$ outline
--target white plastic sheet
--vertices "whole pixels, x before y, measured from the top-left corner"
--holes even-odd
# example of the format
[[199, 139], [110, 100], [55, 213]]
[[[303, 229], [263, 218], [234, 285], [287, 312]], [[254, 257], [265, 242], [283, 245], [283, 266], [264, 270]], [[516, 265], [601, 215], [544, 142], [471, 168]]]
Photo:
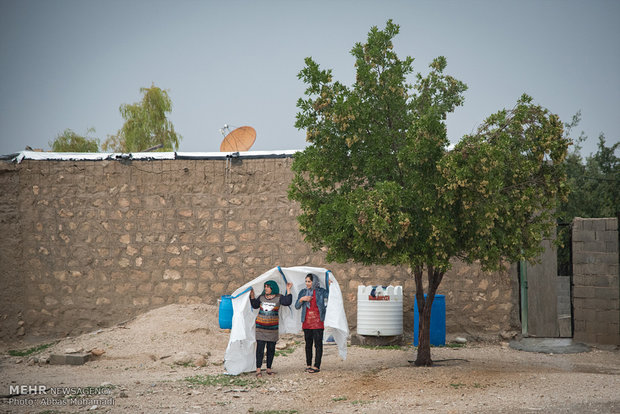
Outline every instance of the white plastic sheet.
[[179, 158], [196, 158], [194, 159], [207, 158], [225, 159], [233, 157], [245, 158], [291, 156], [301, 150], [275, 150], [273, 151], [245, 151], [236, 153], [228, 152], [145, 152], [123, 153], [92, 153], [58, 152], [21, 151], [13, 160], [20, 164], [24, 159], [31, 160], [69, 160], [73, 161], [84, 160], [92, 161], [129, 159], [134, 160], [171, 160]]
[[237, 289], [232, 295], [233, 314], [231, 331], [228, 346], [225, 353], [225, 369], [230, 374], [237, 375], [244, 372], [254, 371], [256, 367], [255, 351], [256, 347], [255, 332], [255, 321], [258, 311], [251, 308], [248, 288], [252, 287], [257, 296], [262, 293], [265, 281], [276, 280], [281, 294], [286, 292], [286, 281], [292, 283], [291, 293], [293, 297], [293, 303], [289, 306], [280, 306], [279, 334], [290, 333], [298, 333], [302, 331], [301, 316], [301, 309], [295, 309], [294, 304], [300, 291], [305, 288], [305, 276], [309, 273], [316, 274], [319, 278], [321, 286], [325, 288], [325, 275], [329, 271], [329, 279], [333, 281], [329, 287], [329, 296], [324, 324], [325, 328], [325, 339], [332, 335], [339, 349], [339, 354], [342, 359], [346, 359], [347, 347], [347, 341], [349, 333], [341, 289], [334, 275], [328, 269], [302, 266], [287, 268], [273, 268]]

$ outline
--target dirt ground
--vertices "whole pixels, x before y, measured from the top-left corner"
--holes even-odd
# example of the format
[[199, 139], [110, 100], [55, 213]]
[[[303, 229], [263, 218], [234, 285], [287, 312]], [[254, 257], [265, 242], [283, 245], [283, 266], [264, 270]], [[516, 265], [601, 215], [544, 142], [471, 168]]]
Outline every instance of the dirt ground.
[[[305, 361], [302, 336], [284, 336], [279, 343], [280, 350], [274, 362], [275, 375], [258, 379], [251, 373], [238, 376], [224, 375], [223, 361], [229, 331], [219, 330], [216, 307], [209, 305], [170, 305], [144, 314], [123, 324], [73, 338], [66, 338], [43, 350], [27, 356], [9, 356], [8, 350], [25, 350], [33, 345], [4, 344], [0, 350], [0, 412], [15, 413], [103, 412], [108, 413], [394, 413], [478, 413], [581, 412], [620, 413], [620, 351], [616, 349], [597, 349], [577, 354], [542, 354], [513, 350], [505, 343], [470, 343], [460, 348], [440, 347], [431, 349], [436, 366], [430, 368], [412, 367], [408, 361], [415, 358], [415, 348], [383, 349], [349, 346], [347, 360], [340, 360], [335, 345], [326, 345], [320, 374], [304, 373]], [[53, 365], [46, 362], [51, 354], [94, 349], [106, 352], [81, 366]], [[15, 389], [25, 385], [44, 393], [15, 396]], [[214, 385], [203, 385], [212, 380]]]

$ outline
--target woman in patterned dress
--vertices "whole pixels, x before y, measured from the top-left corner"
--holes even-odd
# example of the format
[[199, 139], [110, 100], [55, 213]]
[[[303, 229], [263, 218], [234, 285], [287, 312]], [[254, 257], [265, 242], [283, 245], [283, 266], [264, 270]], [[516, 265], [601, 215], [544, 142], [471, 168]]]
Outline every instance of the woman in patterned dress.
[[279, 337], [279, 312], [280, 306], [289, 306], [292, 302], [292, 296], [290, 292], [293, 283], [287, 283], [287, 288], [286, 295], [279, 294], [279, 287], [275, 281], [269, 280], [264, 285], [264, 290], [257, 299], [255, 296], [253, 288], [250, 293], [250, 300], [252, 308], [260, 310], [256, 319], [256, 377], [262, 377], [261, 369], [264, 355], [265, 347], [267, 348], [266, 363], [266, 371], [268, 375], [273, 375], [272, 364], [275, 354], [275, 349], [276, 343]]

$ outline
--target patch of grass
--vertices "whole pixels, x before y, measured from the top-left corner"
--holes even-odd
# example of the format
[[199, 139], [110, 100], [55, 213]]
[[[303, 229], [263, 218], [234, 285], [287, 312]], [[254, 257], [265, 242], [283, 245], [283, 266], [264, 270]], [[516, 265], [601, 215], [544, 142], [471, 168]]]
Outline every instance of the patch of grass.
[[387, 345], [383, 346], [379, 345], [358, 345], [360, 348], [376, 350], [401, 350], [405, 349], [405, 347], [400, 345]]
[[332, 401], [337, 402], [342, 401], [346, 401], [348, 398], [344, 396], [342, 396], [338, 397], [332, 398]]
[[259, 379], [251, 378], [247, 376], [235, 376], [220, 374], [215, 375], [198, 375], [190, 377], [186, 377], [184, 380], [194, 385], [213, 386], [243, 387], [249, 386], [252, 387], [257, 387], [264, 382]]
[[293, 348], [287, 348], [280, 350], [276, 350], [275, 355], [276, 357], [281, 356], [287, 356], [293, 353], [296, 350]]
[[465, 386], [465, 384], [463, 383], [452, 383], [449, 385], [456, 389], [458, 389]]
[[255, 411], [256, 414], [294, 414], [298, 413], [298, 410], [268, 410], [264, 411]]
[[20, 350], [22, 351], [14, 350], [9, 350], [8, 353], [11, 356], [26, 356], [34, 354], [42, 351], [56, 344], [56, 342], [51, 342], [53, 343], [44, 344], [30, 348], [26, 350]]
[[299, 343], [297, 340], [293, 345], [284, 349], [280, 350], [276, 350], [275, 354], [276, 358], [278, 356], [287, 356], [293, 353], [299, 344]]
[[372, 401], [362, 400], [355, 400], [350, 402], [352, 403], [350, 404], [355, 405], [363, 405], [368, 404]]
[[57, 414], [62, 413], [62, 411], [54, 410], [43, 410], [45, 411], [41, 411], [37, 414]]

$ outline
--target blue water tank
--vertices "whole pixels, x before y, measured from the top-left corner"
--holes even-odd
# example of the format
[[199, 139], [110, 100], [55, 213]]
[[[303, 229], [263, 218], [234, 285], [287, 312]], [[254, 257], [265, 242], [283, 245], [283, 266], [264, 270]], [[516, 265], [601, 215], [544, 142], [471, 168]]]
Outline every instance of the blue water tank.
[[[436, 346], [445, 346], [446, 327], [446, 321], [445, 312], [446, 308], [445, 301], [445, 295], [436, 294], [431, 309], [430, 336], [430, 344]], [[417, 297], [414, 303], [414, 346], [418, 346], [419, 326], [419, 316], [417, 302]], [[423, 296], [426, 298], [426, 294]]]
[[232, 299], [232, 295], [223, 295], [220, 300], [219, 307], [219, 325], [220, 329], [231, 329], [232, 325], [233, 312]]

